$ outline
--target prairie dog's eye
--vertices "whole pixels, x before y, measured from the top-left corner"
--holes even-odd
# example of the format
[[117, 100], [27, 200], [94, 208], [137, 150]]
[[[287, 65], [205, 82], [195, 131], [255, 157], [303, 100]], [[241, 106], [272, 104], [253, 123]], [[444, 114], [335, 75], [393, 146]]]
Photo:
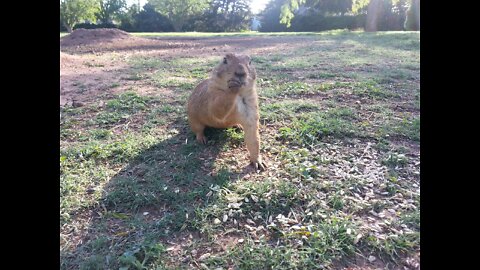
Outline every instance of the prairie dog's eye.
[[249, 64], [250, 66], [252, 61], [250, 60], [249, 60]]
[[227, 64], [227, 59], [228, 58], [224, 57], [223, 62], [223, 64]]

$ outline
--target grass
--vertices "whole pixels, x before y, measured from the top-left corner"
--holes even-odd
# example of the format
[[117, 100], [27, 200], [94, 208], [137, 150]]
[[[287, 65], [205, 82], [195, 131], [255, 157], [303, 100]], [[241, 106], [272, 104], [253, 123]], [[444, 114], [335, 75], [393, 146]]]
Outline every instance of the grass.
[[[258, 52], [252, 58], [257, 69], [261, 130], [261, 151], [269, 166], [267, 171], [259, 174], [249, 171], [243, 131], [237, 128], [205, 130], [209, 141], [208, 146], [198, 145], [188, 126], [185, 105], [192, 88], [205, 78], [219, 59], [208, 52], [199, 56], [185, 55], [168, 57], [154, 51], [139, 51], [124, 59], [119, 53], [103, 55], [95, 64], [100, 70], [114, 57], [127, 67], [117, 76], [122, 80], [104, 81], [110, 89], [79, 108], [66, 107], [61, 109], [60, 128], [60, 239], [61, 269], [336, 269], [355, 266], [355, 258], [375, 256], [376, 262], [368, 267], [391, 269], [404, 267], [406, 259], [416, 258], [420, 248], [420, 194], [419, 149], [420, 141], [419, 32], [387, 32], [371, 33], [340, 31], [315, 33], [134, 33], [140, 36], [165, 38], [190, 37], [223, 41], [222, 37], [261, 36], [309, 39], [308, 46], [297, 42], [280, 53]], [[80, 93], [87, 84], [79, 78], [74, 87]]]

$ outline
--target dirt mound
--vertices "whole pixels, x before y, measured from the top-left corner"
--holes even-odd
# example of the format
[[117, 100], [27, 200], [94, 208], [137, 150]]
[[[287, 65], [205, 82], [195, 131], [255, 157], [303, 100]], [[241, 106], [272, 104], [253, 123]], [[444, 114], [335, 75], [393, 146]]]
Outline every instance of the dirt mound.
[[117, 41], [132, 40], [136, 40], [136, 37], [131, 36], [130, 34], [124, 31], [118, 29], [104, 28], [99, 29], [79, 29], [75, 30], [70, 34], [60, 39], [60, 46], [75, 46], [92, 44], [97, 43], [109, 43]]

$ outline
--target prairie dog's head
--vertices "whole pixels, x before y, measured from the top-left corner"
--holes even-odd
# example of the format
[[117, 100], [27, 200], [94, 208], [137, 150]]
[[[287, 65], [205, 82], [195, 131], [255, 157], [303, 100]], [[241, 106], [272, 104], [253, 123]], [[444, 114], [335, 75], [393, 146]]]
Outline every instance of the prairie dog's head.
[[231, 53], [227, 53], [223, 58], [220, 64], [215, 68], [214, 73], [214, 79], [224, 87], [231, 89], [237, 89], [248, 88], [252, 87], [255, 81], [256, 77], [256, 72], [251, 62], [251, 58], [247, 55], [236, 55]]

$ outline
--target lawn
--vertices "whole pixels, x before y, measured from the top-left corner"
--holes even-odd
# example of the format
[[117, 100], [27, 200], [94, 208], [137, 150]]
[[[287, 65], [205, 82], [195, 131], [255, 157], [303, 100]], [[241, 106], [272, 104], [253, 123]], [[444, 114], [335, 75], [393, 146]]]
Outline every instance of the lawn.
[[[342, 269], [347, 266], [351, 269], [418, 269], [420, 256], [420, 32], [381, 32], [375, 33], [331, 31], [319, 33], [240, 33], [224, 34], [188, 33], [135, 33], [135, 37], [160, 38], [158, 46], [132, 47], [112, 50], [78, 51], [74, 48], [61, 48], [71, 59], [61, 70], [62, 93], [83, 103], [78, 106], [62, 104], [60, 119], [60, 239], [61, 269]], [[193, 89], [221, 59], [225, 51], [250, 54], [257, 69], [260, 110], [261, 151], [268, 165], [268, 171], [256, 173], [250, 169], [242, 131], [237, 129], [207, 130], [208, 146], [197, 144], [187, 122], [186, 100]], [[165, 49], [165, 42], [177, 47]]]

